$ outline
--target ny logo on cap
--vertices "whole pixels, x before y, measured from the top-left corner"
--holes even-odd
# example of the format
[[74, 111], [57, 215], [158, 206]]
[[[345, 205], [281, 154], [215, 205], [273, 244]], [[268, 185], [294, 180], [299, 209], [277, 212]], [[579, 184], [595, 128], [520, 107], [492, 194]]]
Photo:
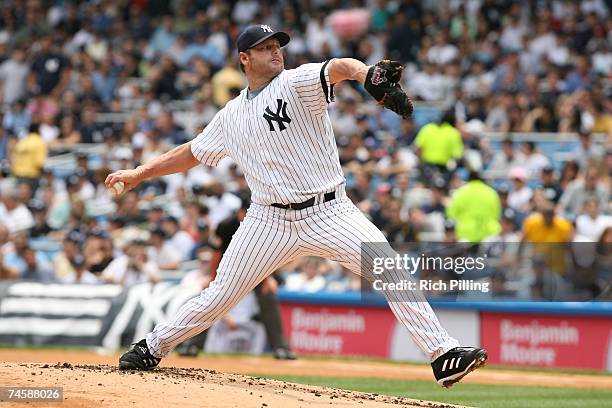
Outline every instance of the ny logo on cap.
[[265, 32], [267, 32], [272, 33], [273, 31], [270, 26], [266, 25], [260, 25], [261, 29]]

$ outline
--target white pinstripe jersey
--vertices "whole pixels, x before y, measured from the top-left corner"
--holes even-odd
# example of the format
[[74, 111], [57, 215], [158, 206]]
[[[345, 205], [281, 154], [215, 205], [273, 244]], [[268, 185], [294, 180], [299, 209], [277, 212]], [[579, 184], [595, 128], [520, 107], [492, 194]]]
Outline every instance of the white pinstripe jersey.
[[314, 195], [330, 191], [345, 181], [340, 164], [331, 122], [327, 110], [327, 105], [333, 98], [333, 91], [329, 81], [328, 62], [305, 64], [293, 70], [284, 70], [251, 100], [247, 99], [247, 89], [221, 109], [204, 130], [192, 141], [191, 148], [194, 157], [206, 165], [214, 166], [225, 156], [231, 157], [242, 169], [252, 193], [252, 202], [266, 205], [277, 203], [287, 204], [306, 201]]

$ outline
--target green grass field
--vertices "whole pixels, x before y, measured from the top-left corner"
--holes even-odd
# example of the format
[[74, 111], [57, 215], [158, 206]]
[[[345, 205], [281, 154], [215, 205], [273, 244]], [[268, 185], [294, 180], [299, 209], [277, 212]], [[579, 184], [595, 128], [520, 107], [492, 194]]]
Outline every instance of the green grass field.
[[[425, 362], [392, 360], [380, 357], [348, 356], [335, 356], [299, 355], [300, 360], [323, 361], [337, 361], [354, 363], [363, 362], [382, 363], [386, 365], [395, 365], [402, 366], [408, 364], [412, 366], [421, 366], [430, 367], [430, 363]], [[487, 362], [486, 369], [497, 369], [509, 371], [568, 374], [590, 375], [603, 376], [612, 376], [612, 373], [600, 370], [580, 369], [558, 368], [551, 369], [539, 367], [499, 365]], [[248, 357], [249, 353], [229, 353], [225, 354], [215, 354], [217, 355], [232, 357], [244, 355]], [[206, 356], [205, 352], [202, 356]]]
[[256, 375], [290, 382], [323, 386], [373, 393], [397, 396], [485, 408], [564, 408], [568, 407], [593, 408], [599, 408], [612, 406], [612, 390], [560, 388], [528, 386], [473, 384], [458, 384], [448, 390], [444, 389], [429, 381], [411, 381], [380, 379], [316, 377], [304, 376], [268, 376]]

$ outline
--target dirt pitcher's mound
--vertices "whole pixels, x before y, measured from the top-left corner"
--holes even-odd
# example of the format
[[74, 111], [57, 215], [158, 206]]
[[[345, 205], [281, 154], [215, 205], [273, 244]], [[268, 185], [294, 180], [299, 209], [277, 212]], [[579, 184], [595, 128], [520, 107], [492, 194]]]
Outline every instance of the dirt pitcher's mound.
[[[63, 387], [64, 402], [46, 405], [65, 408], [116, 407], [145, 407], [149, 408], [174, 406], [189, 407], [271, 407], [353, 407], [385, 407], [398, 406], [440, 408], [451, 408], [451, 405], [411, 399], [370, 394], [323, 387], [309, 386], [234, 374], [226, 374], [210, 370], [178, 368], [161, 368], [147, 372], [126, 372], [107, 365], [72, 365], [68, 363], [58, 363], [54, 365], [35, 363], [2, 363], [0, 367], [0, 376], [3, 385], [27, 387]], [[0, 400], [3, 407], [24, 407], [24, 403], [13, 403]], [[29, 403], [28, 406], [41, 406], [41, 403]]]

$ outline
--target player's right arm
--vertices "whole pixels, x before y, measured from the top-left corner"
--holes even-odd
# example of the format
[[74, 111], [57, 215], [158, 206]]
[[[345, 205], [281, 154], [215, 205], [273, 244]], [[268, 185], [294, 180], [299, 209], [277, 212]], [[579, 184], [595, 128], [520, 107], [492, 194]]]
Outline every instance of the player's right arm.
[[184, 172], [196, 166], [199, 162], [192, 153], [191, 142], [187, 142], [161, 155], [134, 169], [119, 170], [110, 174], [105, 180], [105, 184], [109, 189], [116, 183], [120, 181], [124, 183], [124, 193], [134, 188], [143, 181], [175, 173]]
[[209, 277], [210, 281], [213, 281], [216, 277], [218, 268], [221, 262], [222, 256], [223, 256], [223, 252], [219, 249], [215, 249], [212, 254], [211, 262], [210, 267], [210, 272]]
[[110, 189], [116, 182], [124, 182], [124, 193], [134, 188], [143, 181], [171, 174], [185, 172], [201, 163], [210, 166], [216, 166], [219, 161], [227, 155], [223, 141], [223, 131], [221, 114], [222, 110], [215, 115], [213, 119], [195, 139], [179, 146], [139, 166], [135, 169], [125, 170], [120, 170], [110, 174], [105, 181], [105, 185]]

